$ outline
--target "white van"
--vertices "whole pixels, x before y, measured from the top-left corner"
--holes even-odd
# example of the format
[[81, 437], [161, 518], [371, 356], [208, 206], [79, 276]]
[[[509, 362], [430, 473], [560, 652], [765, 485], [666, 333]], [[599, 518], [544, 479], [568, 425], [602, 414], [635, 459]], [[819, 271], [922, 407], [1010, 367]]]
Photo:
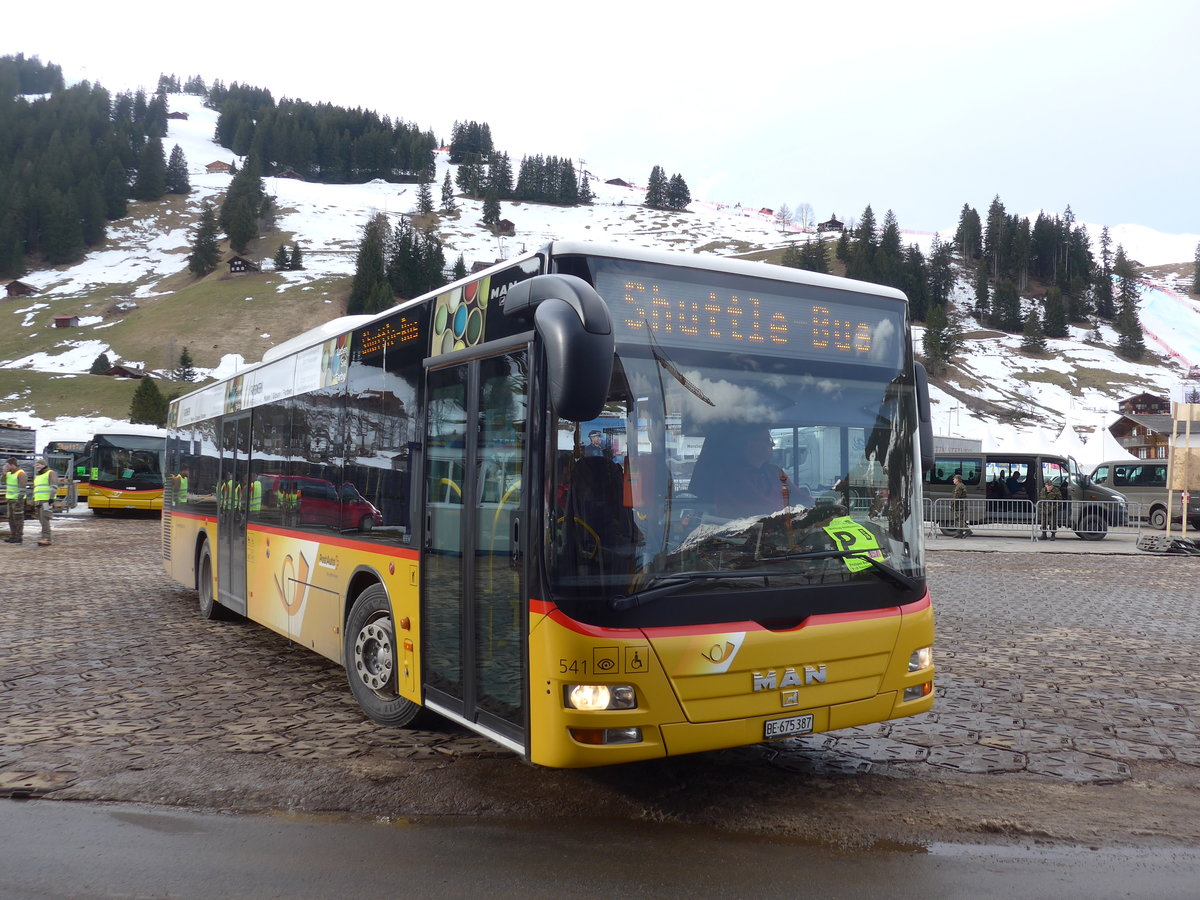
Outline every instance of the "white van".
[[[1104, 462], [1096, 466], [1089, 477], [1091, 483], [1107, 487], [1120, 493], [1132, 504], [1139, 504], [1142, 516], [1153, 529], [1165, 529], [1167, 521], [1167, 461], [1158, 459], [1152, 460], [1127, 459]], [[1195, 529], [1200, 530], [1200, 492], [1193, 492], [1188, 504], [1187, 521]], [[1176, 491], [1172, 504], [1172, 521], [1181, 522], [1181, 494]]]

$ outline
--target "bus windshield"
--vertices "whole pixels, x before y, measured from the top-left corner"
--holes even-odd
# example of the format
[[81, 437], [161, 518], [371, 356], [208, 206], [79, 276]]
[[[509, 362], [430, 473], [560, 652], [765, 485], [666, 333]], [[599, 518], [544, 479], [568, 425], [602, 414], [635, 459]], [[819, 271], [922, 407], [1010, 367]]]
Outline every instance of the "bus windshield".
[[[709, 340], [664, 328], [618, 326], [617, 362], [603, 414], [589, 422], [558, 421], [547, 492], [547, 566], [553, 599], [575, 617], [598, 624], [687, 624], [748, 619], [790, 625], [815, 613], [893, 606], [916, 599], [912, 592], [923, 588], [917, 466], [915, 461], [916, 399], [900, 342], [883, 349], [881, 332], [905, 333], [902, 306], [845, 311], [837, 321], [867, 322], [874, 335], [849, 336], [876, 353], [831, 353], [791, 328], [793, 340], [745, 353], [725, 334]], [[611, 304], [629, 279], [621, 284], [598, 287]], [[755, 296], [767, 312], [773, 299], [761, 290]], [[681, 281], [653, 280], [678, 293]], [[792, 305], [811, 309], [803, 298], [791, 298]]]
[[162, 459], [164, 451], [164, 439], [137, 435], [97, 436], [93, 448], [91, 482], [100, 485], [116, 482], [147, 485], [161, 487], [163, 478]]

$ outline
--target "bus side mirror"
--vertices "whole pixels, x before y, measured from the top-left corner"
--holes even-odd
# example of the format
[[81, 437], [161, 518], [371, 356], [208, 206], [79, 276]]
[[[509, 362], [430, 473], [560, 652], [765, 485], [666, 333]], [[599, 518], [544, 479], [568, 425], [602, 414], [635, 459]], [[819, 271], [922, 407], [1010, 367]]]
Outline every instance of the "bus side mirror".
[[928, 378], [924, 366], [919, 362], [915, 362], [915, 382], [918, 411], [919, 437], [922, 472], [928, 472], [934, 464], [934, 444]]
[[598, 417], [607, 397], [613, 364], [615, 340], [609, 308], [592, 286], [576, 276], [564, 274], [549, 274], [536, 276], [511, 287], [503, 302], [505, 316], [532, 317], [546, 354], [548, 385], [551, 402], [560, 417], [572, 421], [586, 421]]

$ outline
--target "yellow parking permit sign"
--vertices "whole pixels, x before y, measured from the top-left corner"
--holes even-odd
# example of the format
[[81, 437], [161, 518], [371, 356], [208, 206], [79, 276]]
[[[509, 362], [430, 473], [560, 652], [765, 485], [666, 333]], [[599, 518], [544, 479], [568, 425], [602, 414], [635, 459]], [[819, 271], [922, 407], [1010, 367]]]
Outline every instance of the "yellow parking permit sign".
[[[883, 559], [883, 554], [874, 533], [848, 516], [842, 516], [832, 520], [823, 528], [840, 550], [857, 552], [875, 559]], [[843, 560], [850, 572], [857, 572], [872, 566], [865, 558], [847, 557]]]

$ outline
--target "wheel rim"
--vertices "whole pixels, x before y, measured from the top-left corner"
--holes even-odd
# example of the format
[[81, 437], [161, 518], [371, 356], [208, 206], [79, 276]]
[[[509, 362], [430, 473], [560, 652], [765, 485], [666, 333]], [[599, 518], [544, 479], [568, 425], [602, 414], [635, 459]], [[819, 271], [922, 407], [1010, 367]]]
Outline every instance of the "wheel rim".
[[390, 616], [381, 613], [371, 617], [356, 635], [354, 647], [354, 669], [365, 686], [379, 696], [395, 696], [393, 685], [395, 670], [394, 640]]
[[211, 607], [213, 600], [211, 562], [210, 557], [206, 554], [202, 559], [199, 583], [199, 600], [202, 609], [207, 609]]

